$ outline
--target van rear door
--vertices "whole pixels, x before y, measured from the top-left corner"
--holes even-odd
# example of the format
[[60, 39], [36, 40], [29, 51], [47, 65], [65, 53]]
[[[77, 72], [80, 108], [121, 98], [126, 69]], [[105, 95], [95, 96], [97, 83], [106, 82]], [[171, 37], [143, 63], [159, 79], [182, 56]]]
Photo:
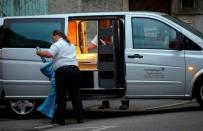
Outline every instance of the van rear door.
[[168, 44], [173, 43], [180, 42], [179, 37], [179, 32], [175, 29], [167, 24], [166, 24], [160, 20], [154, 18], [140, 17], [130, 17], [129, 15], [128, 19], [129, 23], [128, 28], [126, 28], [126, 33], [127, 31], [126, 37], [131, 38], [127, 42], [125, 53], [126, 65], [127, 96], [138, 97], [159, 97], [157, 98], [164, 97], [183, 97], [185, 92], [185, 67], [184, 50], [179, 50], [170, 48]]

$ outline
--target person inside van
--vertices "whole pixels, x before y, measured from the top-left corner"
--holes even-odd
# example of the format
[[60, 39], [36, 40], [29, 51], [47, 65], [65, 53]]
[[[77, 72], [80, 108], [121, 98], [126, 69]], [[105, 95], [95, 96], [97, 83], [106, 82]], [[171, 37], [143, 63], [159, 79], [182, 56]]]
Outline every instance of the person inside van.
[[[96, 48], [97, 48], [98, 44], [98, 35], [95, 35], [93, 39], [91, 41], [89, 45], [88, 43], [88, 51], [92, 50]], [[110, 42], [102, 39], [99, 39], [100, 43], [103, 45], [112, 44]]]
[[69, 95], [72, 102], [73, 108], [73, 109], [76, 114], [77, 121], [78, 123], [82, 123], [83, 122], [83, 118], [82, 114], [83, 110], [82, 103], [80, 96], [79, 82], [80, 78], [80, 71], [78, 67], [78, 62], [76, 58], [76, 55], [75, 46], [71, 44], [69, 39], [68, 39], [64, 33], [58, 30], [54, 30], [52, 36], [53, 43], [51, 46], [48, 50], [40, 50], [36, 52], [36, 54], [42, 57], [51, 58], [53, 58], [53, 62], [55, 74], [56, 84], [55, 82], [56, 92], [56, 100], [57, 106], [56, 111], [54, 115], [54, 121], [61, 125], [65, 125], [66, 104], [67, 95], [66, 93], [68, 90], [68, 97]]

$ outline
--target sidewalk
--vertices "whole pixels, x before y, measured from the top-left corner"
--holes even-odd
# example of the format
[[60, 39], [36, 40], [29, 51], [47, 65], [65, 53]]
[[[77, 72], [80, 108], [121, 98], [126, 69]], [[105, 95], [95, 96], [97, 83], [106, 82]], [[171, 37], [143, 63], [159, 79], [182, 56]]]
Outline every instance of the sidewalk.
[[[130, 99], [130, 104], [129, 109], [124, 110], [120, 110], [119, 108], [121, 104], [120, 100], [110, 100], [110, 108], [108, 109], [99, 109], [97, 108], [101, 105], [102, 101], [95, 100], [83, 101], [84, 110], [88, 112], [135, 112], [152, 111], [156, 111], [170, 109], [191, 108], [189, 107], [199, 107], [199, 105], [196, 101], [195, 99], [191, 101], [192, 100], [185, 100], [167, 99], [132, 99], [131, 101]], [[71, 107], [71, 103], [69, 102], [68, 101], [67, 107]]]
[[[157, 114], [166, 112], [187, 111], [194, 110], [198, 110], [200, 109], [199, 105], [196, 101], [196, 100], [191, 101], [189, 100], [174, 100], [168, 99], [170, 100], [156, 99], [152, 99], [154, 100], [148, 99], [137, 99], [135, 100], [130, 100], [130, 104], [129, 109], [125, 110], [120, 110], [119, 108], [121, 103], [120, 100], [111, 100], [110, 103], [110, 108], [108, 109], [98, 109], [102, 101], [94, 100], [87, 100], [83, 101], [84, 110], [84, 114], [85, 120], [92, 119], [96, 120], [101, 118], [101, 119], [126, 116], [133, 115], [152, 114], [157, 113]], [[48, 125], [39, 126], [34, 128], [39, 130], [43, 129], [47, 129], [59, 126], [57, 125], [52, 125], [48, 124]], [[68, 114], [72, 112], [72, 109], [71, 102], [67, 102], [67, 112]], [[67, 118], [68, 124], [72, 123], [74, 124], [76, 122], [74, 118]]]
[[[102, 101], [100, 100], [87, 100], [83, 101], [84, 110], [84, 114], [85, 120], [89, 120], [88, 119], [92, 120], [109, 118], [114, 117], [126, 116], [133, 115], [152, 114], [157, 113], [157, 114], [165, 112], [187, 111], [200, 110], [199, 104], [195, 100], [191, 101], [187, 100], [173, 100], [169, 99], [165, 100], [161, 99], [137, 99], [133, 100], [130, 100], [130, 104], [129, 109], [125, 110], [120, 110], [119, 108], [121, 103], [120, 100], [111, 100], [110, 103], [110, 108], [108, 109], [98, 109]], [[52, 124], [51, 125], [50, 120], [44, 117], [36, 116], [32, 116], [31, 118], [23, 120], [10, 118], [6, 118], [6, 116], [4, 116], [0, 122], [0, 129], [12, 131], [35, 131], [52, 128], [58, 126], [58, 125]], [[67, 120], [69, 124], [73, 124], [77, 122], [76, 121], [74, 117], [69, 117], [70, 114], [74, 114], [72, 112], [72, 106], [70, 101], [68, 102], [67, 103]], [[7, 111], [2, 109], [2, 113]], [[4, 108], [3, 106], [0, 108]]]

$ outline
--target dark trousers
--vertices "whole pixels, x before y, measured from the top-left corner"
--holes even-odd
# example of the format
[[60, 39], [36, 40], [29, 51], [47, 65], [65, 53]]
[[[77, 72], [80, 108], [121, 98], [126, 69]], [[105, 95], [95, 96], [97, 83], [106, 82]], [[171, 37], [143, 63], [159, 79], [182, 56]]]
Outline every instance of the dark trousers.
[[72, 102], [73, 110], [75, 114], [77, 119], [82, 119], [82, 114], [83, 110], [82, 103], [80, 96], [79, 82], [80, 80], [80, 72], [78, 67], [73, 65], [69, 65], [71, 66], [64, 66], [57, 69], [55, 73], [56, 81], [56, 100], [57, 106], [55, 114], [55, 117], [58, 121], [63, 122], [65, 121], [66, 110], [67, 92], [69, 97]]

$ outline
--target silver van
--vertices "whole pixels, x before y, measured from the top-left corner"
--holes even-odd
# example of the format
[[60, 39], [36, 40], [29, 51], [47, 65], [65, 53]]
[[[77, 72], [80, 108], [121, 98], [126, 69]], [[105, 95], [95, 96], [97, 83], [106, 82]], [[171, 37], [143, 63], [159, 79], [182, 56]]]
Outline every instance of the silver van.
[[[45, 49], [51, 45], [51, 34], [53, 30], [58, 29], [64, 31], [75, 45], [77, 50], [77, 56], [81, 73], [81, 93], [84, 98], [89, 98], [93, 99], [100, 98], [123, 98], [127, 99], [138, 98], [166, 98], [189, 99], [196, 98], [202, 108], [203, 106], [203, 34], [193, 28], [174, 18], [166, 14], [154, 12], [102, 12], [100, 13], [84, 13], [36, 16], [8, 17], [3, 18], [0, 23], [0, 98], [7, 102], [8, 106], [14, 114], [21, 116], [25, 116], [30, 114], [36, 106], [36, 102], [46, 97], [51, 86], [49, 80], [40, 72], [40, 68], [44, 65], [39, 57], [35, 53], [35, 47], [38, 46]], [[97, 48], [93, 51], [89, 51], [87, 47], [91, 37], [96, 34], [98, 35], [98, 43]]]

